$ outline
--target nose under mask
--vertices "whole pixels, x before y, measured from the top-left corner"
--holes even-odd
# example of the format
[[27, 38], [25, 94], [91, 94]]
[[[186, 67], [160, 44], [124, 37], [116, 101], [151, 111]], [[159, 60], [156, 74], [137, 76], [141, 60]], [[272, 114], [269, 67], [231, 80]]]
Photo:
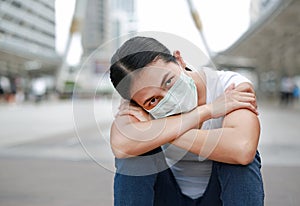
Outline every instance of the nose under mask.
[[197, 106], [198, 98], [197, 93], [197, 89], [193, 79], [187, 75], [183, 72], [182, 72], [179, 77], [177, 81], [174, 84], [169, 90], [163, 99], [161, 99], [159, 103], [153, 108], [147, 111], [156, 119], [162, 118], [176, 114], [188, 112], [192, 110]]

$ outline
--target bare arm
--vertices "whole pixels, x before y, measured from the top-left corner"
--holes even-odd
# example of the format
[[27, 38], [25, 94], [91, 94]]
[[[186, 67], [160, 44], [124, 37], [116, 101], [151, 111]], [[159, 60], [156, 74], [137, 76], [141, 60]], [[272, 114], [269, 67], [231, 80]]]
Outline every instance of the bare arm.
[[181, 115], [178, 115], [156, 120], [152, 120], [146, 112], [142, 108], [134, 106], [128, 106], [131, 108], [121, 110], [114, 122], [111, 129], [111, 147], [116, 157], [120, 158], [124, 158], [132, 156], [136, 156], [147, 152], [164, 144], [172, 141], [184, 134], [189, 130], [199, 128], [199, 124], [201, 124], [208, 119], [223, 116], [230, 112], [240, 108], [247, 108], [256, 113], [256, 110], [250, 102], [255, 100], [254, 94], [245, 93], [245, 92], [229, 91], [221, 96], [212, 104], [199, 106], [192, 111]]
[[161, 119], [145, 121], [139, 121], [135, 116], [129, 115], [125, 115], [117, 116], [111, 128], [111, 146], [115, 156], [119, 158], [124, 158], [139, 155], [149, 151], [169, 142], [184, 134], [184, 133], [193, 128], [198, 128], [199, 122], [203, 122], [210, 118], [210, 113], [206, 105], [198, 107], [189, 113], [169, 117]]
[[219, 129], [207, 130], [192, 129], [172, 142], [172, 144], [196, 154], [212, 160], [233, 164], [241, 164], [245, 165], [251, 163], [255, 155], [258, 144], [260, 132], [260, 125], [256, 114], [246, 109], [239, 109], [227, 115], [226, 116], [223, 123], [223, 127]]

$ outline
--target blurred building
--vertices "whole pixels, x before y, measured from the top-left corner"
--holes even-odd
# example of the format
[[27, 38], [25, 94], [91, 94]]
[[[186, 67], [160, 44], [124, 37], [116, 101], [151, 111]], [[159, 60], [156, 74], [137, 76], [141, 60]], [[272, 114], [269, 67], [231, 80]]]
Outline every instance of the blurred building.
[[[285, 76], [300, 76], [300, 41], [299, 37], [300, 31], [300, 0], [253, 0], [252, 4], [258, 6], [256, 7], [252, 6], [250, 13], [253, 21], [249, 28], [234, 44], [224, 51], [219, 53], [214, 59], [214, 61], [218, 66], [228, 68], [234, 70], [243, 68], [257, 75], [258, 83], [261, 92], [265, 94], [278, 95], [280, 87], [280, 81]], [[255, 10], [254, 8], [259, 8], [259, 10]]]
[[[136, 18], [136, 5], [135, 0], [110, 0], [87, 0], [86, 13], [84, 23], [82, 35], [82, 43], [84, 54], [84, 56], [88, 56], [93, 52], [100, 46], [116, 37], [137, 31]], [[116, 40], [117, 43], [109, 49], [114, 50], [122, 43]], [[111, 53], [111, 51], [102, 51], [105, 52]]]
[[83, 25], [82, 38], [82, 43], [84, 56], [86, 56], [90, 54], [97, 49], [99, 45], [108, 40], [110, 33], [110, 26], [109, 21], [110, 15], [109, 4], [109, 0], [87, 0], [86, 6], [85, 17]]
[[109, 67], [110, 62], [109, 62], [113, 52], [120, 46], [122, 42], [118, 37], [124, 35], [128, 35], [128, 33], [133, 33], [137, 31], [136, 4], [136, 0], [87, 0], [86, 10], [86, 14], [83, 25], [82, 36], [82, 45], [83, 49], [82, 62], [83, 62], [82, 69], [79, 79], [80, 79], [80, 88], [86, 91], [90, 91], [94, 92], [95, 88], [99, 93], [106, 93], [111, 89], [111, 85], [107, 71]]
[[0, 0], [0, 7], [0, 76], [9, 77], [10, 79], [21, 78], [26, 82], [30, 82], [30, 79], [36, 76], [47, 75], [53, 76], [57, 68], [60, 63], [60, 59], [56, 52], [55, 47], [55, 0]]
[[121, 0], [112, 0], [111, 2], [112, 6], [111, 6], [113, 11], [114, 11], [112, 15], [112, 27], [111, 29], [112, 33], [112, 37], [117, 39], [114, 41], [113, 50], [116, 50], [121, 44], [121, 38], [117, 38], [121, 36], [121, 35], [130, 34], [128, 33], [134, 34], [137, 30], [137, 22], [136, 5], [136, 1], [134, 0], [129, 0], [125, 1]]
[[271, 9], [278, 4], [280, 0], [251, 0], [250, 7], [250, 20], [251, 24], [255, 23], [261, 16], [267, 13], [267, 11]]

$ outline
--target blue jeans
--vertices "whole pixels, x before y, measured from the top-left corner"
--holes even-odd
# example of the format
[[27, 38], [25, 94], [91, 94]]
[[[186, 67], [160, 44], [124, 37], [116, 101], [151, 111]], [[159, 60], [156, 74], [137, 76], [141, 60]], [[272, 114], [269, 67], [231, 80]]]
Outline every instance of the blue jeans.
[[[242, 206], [260, 206], [264, 205], [264, 192], [262, 179], [260, 171], [261, 163], [258, 151], [252, 163], [246, 166], [226, 164], [225, 163], [213, 162], [212, 174], [205, 192], [202, 197], [196, 199], [192, 199], [181, 193], [180, 189], [170, 169], [169, 168], [162, 171], [159, 170], [166, 165], [163, 155], [156, 156], [156, 157], [143, 162], [141, 168], [149, 165], [158, 167], [158, 171], [157, 173], [140, 176], [131, 175], [124, 173], [127, 163], [128, 165], [132, 164], [132, 158], [124, 159], [116, 159], [117, 172], [114, 181], [114, 205], [117, 206], [198, 206]], [[161, 150], [159, 149], [153, 152], [158, 152]], [[134, 169], [133, 165], [128, 167]], [[122, 171], [121, 175], [118, 171]]]

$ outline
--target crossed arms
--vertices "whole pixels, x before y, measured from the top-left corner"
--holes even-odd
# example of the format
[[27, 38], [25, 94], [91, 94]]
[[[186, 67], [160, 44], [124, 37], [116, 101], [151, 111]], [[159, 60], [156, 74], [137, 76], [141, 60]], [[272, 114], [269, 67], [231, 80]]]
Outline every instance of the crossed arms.
[[[260, 127], [255, 107], [255, 96], [252, 86], [248, 83], [242, 83], [235, 89], [225, 93], [222, 97], [218, 98], [213, 104], [199, 106], [190, 112], [161, 119], [152, 120], [147, 113], [140, 108], [131, 106], [122, 110], [116, 118], [111, 128], [111, 146], [114, 153], [117, 158], [125, 158], [142, 154], [167, 143], [171, 143], [179, 147], [196, 154], [212, 160], [233, 164], [241, 164], [245, 165], [251, 163], [255, 155], [259, 139]], [[216, 118], [225, 115], [223, 122], [222, 128], [209, 130], [204, 130], [198, 128], [205, 121], [212, 118]], [[218, 110], [213, 112], [212, 108], [219, 108]]]

